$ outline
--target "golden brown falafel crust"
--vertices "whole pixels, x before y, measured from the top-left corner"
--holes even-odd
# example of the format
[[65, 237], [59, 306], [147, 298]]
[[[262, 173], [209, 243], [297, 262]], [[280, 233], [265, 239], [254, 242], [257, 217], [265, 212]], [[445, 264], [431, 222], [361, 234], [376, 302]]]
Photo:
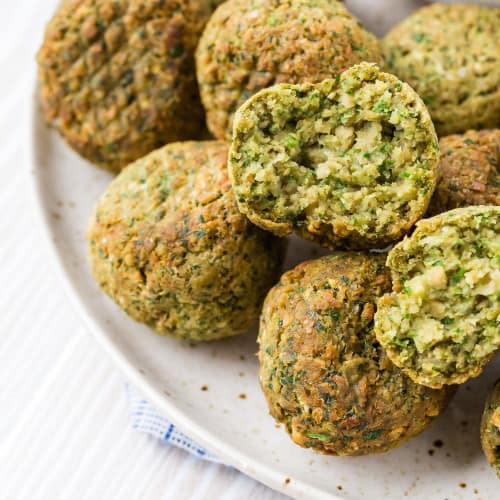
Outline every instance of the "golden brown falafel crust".
[[333, 0], [229, 0], [219, 7], [209, 21], [200, 40], [196, 55], [197, 76], [203, 103], [207, 113], [207, 124], [213, 135], [220, 139], [230, 140], [234, 113], [241, 104], [258, 91], [275, 83], [321, 82], [362, 61], [382, 63], [381, 49], [377, 38], [363, 29], [358, 20], [348, 12], [342, 4]]
[[446, 4], [435, 3], [421, 8], [405, 19], [388, 33], [383, 40], [384, 54], [390, 71], [412, 86], [428, 106], [438, 135], [442, 136], [463, 132], [469, 129], [500, 127], [500, 62], [498, 46], [498, 34], [500, 30], [500, 9], [476, 5]]
[[282, 241], [254, 226], [238, 211], [226, 170], [227, 145], [219, 141], [198, 142], [172, 143], [131, 164], [111, 184], [98, 203], [88, 231], [90, 259], [96, 281], [130, 316], [153, 327], [158, 333], [194, 340], [211, 340], [244, 332], [258, 317], [267, 290], [278, 280], [283, 250]]
[[481, 422], [481, 442], [483, 450], [488, 461], [495, 470], [500, 479], [500, 379], [488, 396]]
[[37, 57], [39, 72], [41, 102], [47, 123], [56, 128], [71, 146], [85, 158], [107, 169], [117, 171], [127, 164], [166, 143], [177, 140], [197, 137], [203, 126], [203, 112], [196, 85], [193, 54], [198, 38], [210, 12], [209, 3], [195, 0], [68, 0], [62, 4], [47, 26], [44, 40]]
[[476, 131], [471, 130], [461, 135], [452, 135], [441, 138], [439, 143], [440, 149], [439, 177], [437, 185], [429, 206], [428, 215], [433, 215], [456, 208], [472, 205], [500, 205], [500, 129]]
[[401, 370], [391, 363], [376, 340], [372, 330], [376, 298], [391, 289], [390, 271], [384, 266], [385, 256], [350, 252], [335, 254], [301, 264], [283, 275], [279, 283], [271, 289], [264, 303], [259, 334], [260, 382], [273, 417], [284, 424], [293, 441], [304, 447], [311, 447], [323, 453], [338, 455], [357, 455], [388, 450], [424, 430], [446, 405], [452, 391], [437, 391], [413, 383]]

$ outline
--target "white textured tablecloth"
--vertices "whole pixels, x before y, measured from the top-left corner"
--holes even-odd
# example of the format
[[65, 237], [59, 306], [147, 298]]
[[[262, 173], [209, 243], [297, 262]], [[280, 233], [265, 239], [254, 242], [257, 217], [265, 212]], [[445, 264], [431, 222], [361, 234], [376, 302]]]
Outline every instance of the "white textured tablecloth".
[[0, 0], [0, 211], [0, 499], [54, 500], [59, 499], [128, 499], [265, 499], [285, 498], [231, 468], [201, 461], [174, 447], [161, 445], [154, 439], [136, 432], [130, 427], [123, 378], [85, 329], [71, 309], [45, 253], [43, 237], [34, 217], [29, 174], [23, 156], [27, 134], [24, 110], [34, 69], [34, 56], [46, 22], [57, 4], [57, 0]]

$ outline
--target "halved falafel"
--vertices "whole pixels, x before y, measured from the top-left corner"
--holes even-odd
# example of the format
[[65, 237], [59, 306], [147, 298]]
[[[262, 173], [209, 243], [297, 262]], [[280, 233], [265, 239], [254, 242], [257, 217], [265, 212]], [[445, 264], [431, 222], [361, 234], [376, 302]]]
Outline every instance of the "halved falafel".
[[117, 171], [132, 161], [169, 142], [197, 137], [204, 126], [204, 116], [197, 89], [194, 65], [194, 51], [200, 34], [210, 14], [210, 2], [197, 0], [72, 0], [62, 4], [47, 26], [44, 40], [37, 57], [38, 63], [41, 101], [46, 121], [60, 132], [70, 146], [87, 159], [110, 170]]
[[395, 246], [388, 254], [387, 265], [392, 269], [394, 284], [393, 292], [380, 299], [375, 319], [375, 334], [391, 360], [416, 382], [434, 388], [439, 388], [446, 384], [456, 384], [478, 375], [500, 347], [500, 206], [472, 206], [452, 210], [418, 222], [414, 233]]
[[287, 235], [293, 231], [326, 247], [360, 249], [386, 245], [401, 238], [426, 211], [437, 179], [438, 141], [427, 109], [417, 94], [406, 84], [372, 64], [362, 63], [349, 69], [336, 78], [316, 84], [280, 84], [261, 91], [246, 102], [236, 113], [228, 165], [231, 179], [239, 207], [254, 223], [279, 235]]
[[284, 246], [281, 240], [251, 224], [238, 210], [229, 182], [226, 169], [227, 145], [219, 141], [173, 143], [153, 152], [124, 169], [110, 185], [97, 204], [88, 232], [90, 260], [95, 278], [105, 292], [133, 318], [149, 325], [160, 334], [195, 340], [211, 340], [244, 332], [258, 317], [267, 290], [278, 280]]
[[375, 36], [365, 30], [360, 23], [339, 1], [332, 0], [229, 0], [217, 9], [205, 28], [196, 53], [197, 76], [202, 100], [206, 111], [208, 128], [216, 138], [229, 140], [231, 136], [233, 117], [236, 110], [253, 94], [276, 83], [318, 82], [332, 77], [353, 65], [363, 61], [382, 63], [380, 43]]
[[272, 416], [284, 424], [293, 441], [302, 446], [332, 455], [357, 455], [388, 450], [409, 439], [425, 429], [442, 410], [450, 399], [453, 389], [435, 390], [416, 384], [389, 360], [373, 334], [373, 318], [377, 298], [391, 289], [390, 270], [384, 266], [385, 255], [353, 253], [339, 253], [302, 263], [282, 276], [279, 283], [271, 289], [264, 303], [259, 332], [259, 379]]

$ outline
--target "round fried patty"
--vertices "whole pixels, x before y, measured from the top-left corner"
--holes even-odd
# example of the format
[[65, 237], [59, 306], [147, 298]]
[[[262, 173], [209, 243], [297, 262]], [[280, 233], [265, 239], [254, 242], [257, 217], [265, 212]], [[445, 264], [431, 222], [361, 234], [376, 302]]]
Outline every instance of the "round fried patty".
[[193, 55], [199, 36], [210, 13], [209, 1], [190, 0], [67, 0], [61, 6], [47, 26], [43, 43], [38, 54], [38, 61], [41, 103], [47, 122], [58, 130], [75, 150], [90, 161], [111, 170], [118, 170], [130, 162], [171, 141], [196, 137], [203, 128], [203, 112], [197, 90]]
[[361, 61], [382, 62], [381, 51], [379, 41], [362, 27], [358, 20], [349, 13], [341, 3], [333, 0], [229, 0], [218, 8], [206, 26], [196, 53], [197, 74], [202, 100], [206, 110], [208, 127], [214, 136], [220, 139], [230, 140], [234, 113], [238, 107], [256, 92], [275, 83], [319, 82], [336, 74]]
[[240, 210], [256, 224], [281, 236], [293, 232], [331, 248], [374, 248], [399, 240], [426, 211], [437, 178], [438, 144], [433, 125], [425, 105], [413, 90], [393, 76], [382, 72], [374, 64], [362, 63], [342, 73], [339, 77], [316, 84], [280, 84], [261, 91], [246, 102], [236, 113], [233, 137], [228, 164], [232, 183]]
[[419, 94], [427, 105], [439, 135], [446, 135], [473, 129], [500, 126], [500, 63], [498, 37], [500, 32], [500, 9], [471, 5], [455, 5], [435, 4], [420, 9], [392, 29], [383, 40], [384, 50], [389, 70], [411, 85]]
[[283, 275], [280, 281], [268, 294], [262, 311], [259, 335], [260, 382], [272, 416], [279, 422], [283, 422], [292, 439], [298, 444], [325, 453], [337, 455], [355, 455], [385, 451], [398, 445], [425, 429], [444, 407], [452, 394], [451, 390], [435, 390], [416, 384], [389, 360], [373, 334], [373, 319], [376, 299], [391, 288], [390, 271], [384, 264], [385, 256], [359, 253], [336, 253], [332, 255], [303, 263]]
[[440, 149], [440, 160], [438, 168], [438, 182], [427, 213], [432, 215], [456, 208], [471, 205], [500, 205], [500, 129], [476, 131], [471, 130], [461, 135], [452, 135], [441, 138], [439, 143]]
[[414, 233], [389, 251], [387, 262], [393, 273], [394, 284], [393, 293], [385, 295], [379, 302], [375, 320], [375, 332], [378, 340], [386, 350], [391, 360], [405, 371], [415, 382], [436, 388], [449, 384], [461, 383], [477, 375], [500, 347], [500, 206], [473, 206], [451, 210], [419, 222]]
[[261, 305], [267, 291], [278, 279], [283, 251], [282, 241], [254, 226], [238, 211], [226, 171], [227, 145], [220, 141], [172, 143], [131, 164], [111, 184], [98, 203], [88, 231], [90, 259], [95, 278], [102, 288], [134, 319], [148, 324], [161, 334], [196, 340], [210, 340], [237, 334], [246, 330], [258, 317]]
[[500, 479], [500, 379], [487, 397], [481, 423], [481, 442], [483, 450], [489, 463], [495, 470]]

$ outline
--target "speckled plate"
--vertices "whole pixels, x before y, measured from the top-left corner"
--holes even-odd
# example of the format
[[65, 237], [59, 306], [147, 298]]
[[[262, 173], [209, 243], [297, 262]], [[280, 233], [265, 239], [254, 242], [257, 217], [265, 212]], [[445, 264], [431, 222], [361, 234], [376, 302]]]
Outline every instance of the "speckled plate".
[[[430, 429], [397, 449], [381, 455], [353, 458], [326, 457], [295, 446], [282, 429], [277, 429], [268, 412], [257, 382], [256, 329], [240, 337], [204, 345], [195, 345], [157, 336], [144, 326], [131, 320], [98, 289], [92, 278], [86, 261], [85, 228], [94, 203], [110, 181], [111, 176], [81, 159], [64, 144], [57, 134], [45, 128], [34, 97], [31, 107], [31, 132], [29, 152], [38, 211], [64, 285], [75, 307], [96, 338], [132, 383], [162, 412], [169, 416], [179, 427], [228, 463], [269, 486], [297, 498], [399, 499], [408, 496], [421, 499], [498, 498], [498, 481], [482, 455], [479, 443], [479, 420], [486, 392], [500, 368], [500, 360], [491, 363], [483, 375], [462, 387], [452, 404]], [[383, 1], [348, 2], [372, 30], [379, 34], [419, 2]], [[294, 239], [289, 248], [287, 267], [319, 253], [317, 248]]]

